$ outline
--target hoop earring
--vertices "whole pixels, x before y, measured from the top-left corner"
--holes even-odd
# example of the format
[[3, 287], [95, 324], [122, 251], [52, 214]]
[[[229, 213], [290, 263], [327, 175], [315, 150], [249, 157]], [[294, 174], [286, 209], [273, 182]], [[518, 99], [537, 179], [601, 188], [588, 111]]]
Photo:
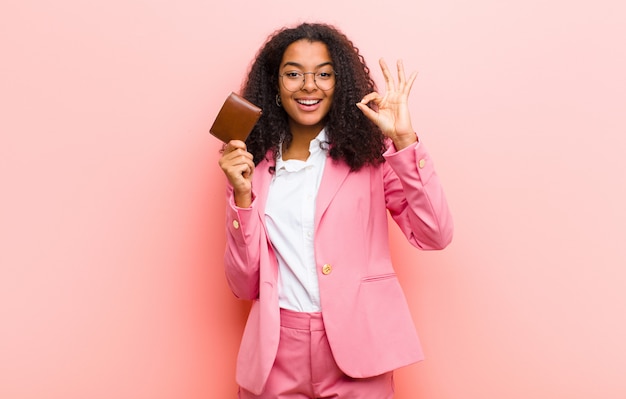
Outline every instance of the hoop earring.
[[275, 98], [275, 102], [276, 104], [279, 108], [282, 107], [282, 103], [280, 97], [280, 96], [278, 93]]

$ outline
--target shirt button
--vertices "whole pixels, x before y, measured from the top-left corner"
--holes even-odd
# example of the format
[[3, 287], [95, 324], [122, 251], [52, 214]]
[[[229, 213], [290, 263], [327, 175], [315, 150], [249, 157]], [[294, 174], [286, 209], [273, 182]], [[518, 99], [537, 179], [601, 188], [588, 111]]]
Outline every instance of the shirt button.
[[325, 264], [322, 268], [322, 273], [325, 275], [327, 275], [331, 273], [332, 271], [332, 266], [329, 264]]
[[424, 159], [420, 159], [418, 163], [418, 165], [420, 169], [424, 167], [426, 163], [426, 160]]
[[240, 224], [239, 223], [237, 220], [233, 220], [232, 225], [233, 223], [233, 227], [236, 229], [239, 229]]

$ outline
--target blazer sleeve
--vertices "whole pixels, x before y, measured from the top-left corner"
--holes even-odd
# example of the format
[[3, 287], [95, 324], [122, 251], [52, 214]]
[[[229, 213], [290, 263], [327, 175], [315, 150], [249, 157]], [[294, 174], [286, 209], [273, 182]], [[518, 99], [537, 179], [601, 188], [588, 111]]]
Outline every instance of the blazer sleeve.
[[432, 250], [443, 249], [451, 242], [453, 234], [453, 221], [441, 183], [435, 171], [433, 162], [422, 142], [398, 151], [391, 145], [384, 155], [387, 162], [383, 163], [386, 206], [390, 214], [412, 245], [425, 250]]
[[260, 243], [265, 240], [265, 234], [259, 213], [255, 206], [254, 195], [252, 204], [250, 208], [240, 208], [235, 205], [232, 187], [227, 183], [226, 236], [227, 243], [224, 258], [224, 265], [227, 282], [235, 296], [242, 299], [255, 299], [259, 297], [260, 263]]

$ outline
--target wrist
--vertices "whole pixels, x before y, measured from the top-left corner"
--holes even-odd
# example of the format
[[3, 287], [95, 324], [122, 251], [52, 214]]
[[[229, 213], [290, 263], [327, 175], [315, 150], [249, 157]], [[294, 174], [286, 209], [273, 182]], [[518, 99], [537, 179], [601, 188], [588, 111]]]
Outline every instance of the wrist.
[[415, 132], [413, 132], [409, 134], [395, 135], [397, 136], [391, 141], [393, 141], [394, 145], [398, 151], [419, 142], [419, 138]]
[[247, 192], [239, 193], [235, 192], [234, 195], [234, 202], [237, 207], [242, 208], [248, 208], [251, 206], [252, 202], [252, 194], [251, 192]]

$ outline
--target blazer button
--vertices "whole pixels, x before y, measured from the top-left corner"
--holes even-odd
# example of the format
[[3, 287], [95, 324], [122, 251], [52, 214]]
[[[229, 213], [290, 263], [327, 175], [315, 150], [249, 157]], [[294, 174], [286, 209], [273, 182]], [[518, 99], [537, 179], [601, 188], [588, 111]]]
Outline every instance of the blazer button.
[[325, 264], [322, 268], [322, 273], [325, 275], [327, 275], [331, 273], [332, 271], [332, 266], [329, 264]]

